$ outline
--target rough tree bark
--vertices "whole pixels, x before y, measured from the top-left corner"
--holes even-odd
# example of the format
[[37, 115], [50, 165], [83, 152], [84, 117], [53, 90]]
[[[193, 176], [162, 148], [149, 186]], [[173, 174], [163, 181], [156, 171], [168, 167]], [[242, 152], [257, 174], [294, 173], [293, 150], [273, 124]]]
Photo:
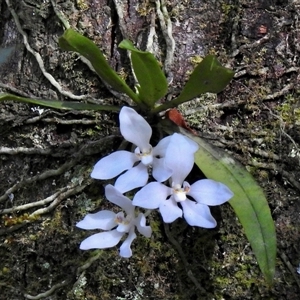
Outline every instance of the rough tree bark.
[[176, 95], [199, 58], [209, 53], [216, 54], [221, 62], [236, 71], [235, 80], [219, 95], [205, 95], [179, 108], [190, 124], [201, 135], [220, 147], [225, 148], [246, 166], [265, 190], [275, 222], [278, 236], [278, 259], [274, 287], [266, 286], [250, 247], [234, 214], [228, 204], [215, 211], [219, 226], [215, 231], [188, 227], [181, 220], [168, 227], [163, 227], [157, 215], [151, 221], [154, 232], [150, 241], [139, 237], [134, 244], [134, 256], [128, 260], [118, 257], [117, 249], [81, 252], [78, 248], [80, 241], [89, 234], [75, 228], [75, 224], [87, 213], [109, 207], [103, 196], [102, 182], [91, 180], [89, 176], [93, 164], [100, 158], [118, 147], [121, 140], [117, 128], [117, 114], [80, 111], [65, 112], [46, 109], [42, 112], [29, 105], [7, 102], [0, 104], [0, 234], [0, 299], [204, 299], [298, 299], [300, 285], [296, 269], [299, 263], [300, 219], [299, 193], [300, 159], [299, 57], [300, 47], [299, 1], [267, 0], [262, 1], [204, 0], [165, 1], [161, 0], [69, 0], [65, 1], [43, 0], [0, 0], [0, 48], [14, 46], [15, 50], [7, 62], [0, 68], [0, 91], [46, 99], [74, 100], [105, 104], [126, 104], [126, 99], [108, 89], [76, 54], [63, 52], [58, 48], [57, 40], [64, 30], [60, 15], [74, 28], [93, 40], [102, 49], [111, 65], [133, 85], [128, 56], [116, 46], [122, 39], [129, 38], [139, 49], [152, 51], [162, 63], [170, 83], [169, 99]]

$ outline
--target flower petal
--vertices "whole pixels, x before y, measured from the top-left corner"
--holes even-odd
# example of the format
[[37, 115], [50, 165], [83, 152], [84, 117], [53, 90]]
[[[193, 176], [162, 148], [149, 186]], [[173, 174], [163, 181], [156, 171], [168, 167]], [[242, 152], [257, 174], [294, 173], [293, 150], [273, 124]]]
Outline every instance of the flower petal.
[[160, 159], [154, 157], [153, 160], [153, 167], [152, 174], [155, 179], [159, 182], [161, 182], [165, 181], [171, 177], [172, 173], [173, 173], [171, 169], [166, 166], [164, 162], [164, 158], [160, 158]]
[[107, 210], [103, 210], [93, 214], [87, 214], [84, 218], [84, 219], [77, 223], [76, 227], [87, 230], [96, 229], [109, 230], [117, 226], [117, 225], [114, 220], [116, 215], [115, 213]]
[[120, 256], [123, 257], [128, 258], [132, 256], [131, 244], [136, 237], [136, 235], [134, 231], [134, 226], [130, 232], [129, 232], [128, 236], [123, 243], [120, 248]]
[[138, 165], [130, 169], [125, 173], [118, 177], [118, 178], [115, 183], [115, 187], [122, 193], [135, 189], [135, 188], [144, 186], [147, 182], [149, 177], [147, 167], [141, 163], [138, 164]]
[[128, 198], [126, 197], [113, 186], [111, 185], [107, 185], [105, 188], [105, 195], [108, 200], [113, 203], [124, 209], [127, 214], [128, 215], [132, 215], [134, 212], [135, 207], [132, 205], [132, 201]]
[[172, 136], [168, 136], [159, 141], [159, 142], [153, 149], [153, 155], [155, 156], [164, 157], [166, 155], [166, 151], [170, 141], [171, 137]]
[[132, 226], [131, 224], [121, 224], [123, 223], [119, 224], [117, 228], [116, 228], [119, 232], [128, 233], [130, 230]]
[[152, 231], [151, 227], [150, 226], [146, 226], [146, 218], [144, 214], [140, 213], [136, 219], [135, 222], [136, 227], [139, 232], [140, 233], [146, 237], [151, 237]]
[[119, 116], [120, 124], [120, 129], [121, 133], [126, 140], [134, 144], [139, 147], [142, 152], [149, 150], [149, 142], [152, 134], [152, 130], [150, 126], [142, 116], [137, 113], [134, 109], [127, 107], [123, 107], [120, 112]]
[[199, 203], [200, 203], [213, 206], [222, 204], [230, 199], [233, 195], [233, 194], [229, 188], [225, 185], [219, 182], [209, 179], [205, 179], [197, 181], [196, 182], [192, 184], [190, 190], [187, 194], [192, 197]]
[[184, 217], [188, 224], [192, 226], [196, 226], [206, 228], [213, 228], [217, 225], [216, 221], [212, 216], [209, 207], [206, 205], [200, 204], [196, 202], [190, 200], [186, 200], [182, 202], [181, 203], [183, 209]]
[[112, 231], [98, 233], [91, 236], [82, 241], [80, 245], [80, 249], [82, 250], [97, 249], [103, 249], [112, 247], [118, 244], [124, 234], [125, 233], [121, 233], [116, 230], [112, 230]]
[[132, 167], [133, 165], [138, 159], [135, 154], [128, 151], [122, 150], [121, 151], [117, 151], [103, 158], [97, 162], [91, 174], [91, 177], [97, 179], [110, 179], [115, 177], [124, 171]]
[[176, 202], [173, 198], [168, 199], [170, 200], [163, 201], [159, 207], [159, 210], [163, 218], [163, 221], [166, 223], [170, 223], [176, 220], [177, 218], [182, 217], [182, 211], [178, 206]]
[[171, 138], [166, 152], [165, 161], [166, 166], [170, 168], [173, 171], [172, 178], [173, 183], [178, 184], [182, 184], [184, 180], [190, 172], [193, 166], [194, 162], [194, 153], [198, 150], [198, 146], [195, 142], [181, 134], [174, 133]]
[[156, 182], [152, 182], [148, 184], [135, 194], [135, 195], [132, 202], [133, 205], [141, 207], [148, 209], [153, 209], [158, 208], [162, 201], [163, 202], [171, 193], [171, 189], [161, 183]]

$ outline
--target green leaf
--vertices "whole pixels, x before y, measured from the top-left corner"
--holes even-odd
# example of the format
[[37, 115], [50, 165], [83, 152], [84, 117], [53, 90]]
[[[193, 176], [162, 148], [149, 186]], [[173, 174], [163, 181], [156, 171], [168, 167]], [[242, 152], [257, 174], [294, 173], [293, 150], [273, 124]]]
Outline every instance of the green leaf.
[[78, 53], [87, 59], [91, 64], [101, 79], [108, 83], [112, 87], [117, 91], [127, 94], [131, 99], [137, 103], [141, 102], [137, 96], [124, 81], [118, 75], [110, 66], [107, 62], [104, 56], [100, 50], [94, 42], [87, 38], [70, 28], [69, 27], [59, 39], [59, 46], [64, 50], [70, 51], [74, 51]]
[[165, 76], [158, 62], [152, 53], [148, 52], [141, 51], [136, 49], [132, 43], [128, 40], [123, 40], [119, 45], [120, 48], [125, 49], [131, 51], [131, 57], [133, 69], [137, 79], [140, 86], [138, 88], [139, 92], [138, 96], [141, 101], [146, 104], [149, 108], [153, 108], [157, 100], [158, 100], [165, 96], [168, 88], [168, 84]]
[[274, 223], [267, 200], [264, 195], [263, 191], [248, 171], [242, 165], [227, 154], [226, 152], [211, 145], [204, 140], [188, 133], [182, 130], [185, 135], [197, 142], [200, 148], [195, 155], [195, 164], [199, 167], [206, 177], [223, 183], [229, 187], [233, 192], [234, 196], [229, 202], [242, 224], [246, 235], [256, 256], [260, 268], [268, 283], [272, 284], [275, 271], [276, 247], [276, 235]]
[[231, 157], [223, 150], [213, 146], [204, 140], [194, 135], [179, 127], [170, 124], [167, 120], [163, 120], [162, 125], [164, 131], [170, 134], [174, 132], [178, 131], [192, 139], [199, 145], [199, 149], [195, 155], [195, 163], [205, 175], [208, 178], [221, 182], [229, 187], [235, 195], [229, 202], [239, 219], [244, 229], [246, 235], [255, 255], [261, 270], [264, 275], [267, 282], [272, 285], [275, 271], [276, 249], [276, 235], [275, 228], [268, 203], [263, 192], [251, 175], [242, 165]]
[[16, 96], [16, 95], [5, 93], [0, 93], [0, 101], [15, 101], [42, 106], [56, 109], [69, 110], [90, 110], [99, 111], [103, 110], [108, 111], [114, 111], [119, 112], [120, 108], [115, 106], [101, 105], [83, 103], [75, 102], [65, 102], [53, 100], [42, 100], [30, 98]]
[[234, 76], [234, 72], [231, 70], [222, 66], [218, 61], [216, 57], [212, 55], [207, 55], [198, 65], [194, 70], [191, 75], [181, 93], [178, 97], [157, 107], [152, 111], [155, 113], [165, 110], [169, 108], [175, 107], [196, 97], [207, 92], [218, 93], [222, 91], [228, 84]]
[[194, 70], [190, 76], [184, 88], [181, 93], [177, 99], [181, 103], [188, 101], [198, 96], [198, 95], [206, 93], [206, 92], [217, 93], [221, 92], [228, 84], [234, 76], [234, 72], [231, 70], [224, 67], [220, 64], [215, 56], [211, 55], [207, 55], [198, 65]]

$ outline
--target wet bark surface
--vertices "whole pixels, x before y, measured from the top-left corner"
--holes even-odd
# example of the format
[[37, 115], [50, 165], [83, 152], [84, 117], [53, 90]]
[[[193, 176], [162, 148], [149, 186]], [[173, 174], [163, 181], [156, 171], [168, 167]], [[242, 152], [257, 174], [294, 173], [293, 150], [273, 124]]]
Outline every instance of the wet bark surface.
[[[299, 19], [300, 3], [296, 1], [170, 1], [165, 3], [165, 10], [157, 9], [164, 1], [79, 0], [75, 1], [0, 0], [0, 48], [14, 47], [9, 59], [0, 66], [0, 91], [44, 99], [83, 101], [92, 103], [126, 105], [126, 99], [108, 89], [94, 73], [74, 54], [60, 50], [56, 41], [65, 29], [58, 15], [62, 14], [72, 27], [91, 39], [99, 46], [112, 66], [133, 86], [134, 82], [127, 54], [116, 46], [125, 38], [130, 39], [139, 49], [152, 51], [164, 67], [170, 83], [170, 92], [166, 100], [176, 96], [199, 58], [207, 54], [215, 54], [222, 63], [236, 71], [235, 78], [223, 92], [217, 95], [207, 94], [179, 108], [191, 127], [214, 144], [227, 150], [253, 174], [267, 195], [278, 236], [278, 253], [274, 285], [270, 288], [265, 282], [241, 227], [229, 205], [212, 210], [218, 222], [218, 228], [211, 230], [188, 227], [182, 219], [169, 226], [163, 226], [158, 215], [151, 216], [153, 235], [151, 239], [138, 237], [133, 245], [133, 258], [121, 259], [116, 248], [100, 251], [79, 251], [79, 243], [91, 233], [77, 229], [74, 225], [88, 213], [112, 207], [103, 197], [103, 182], [90, 179], [91, 169], [98, 159], [116, 149], [121, 141], [117, 126], [118, 116], [114, 113], [78, 111], [58, 111], [10, 102], [0, 103], [0, 258], [0, 299], [265, 299], [299, 299], [299, 276], [295, 270], [300, 262], [299, 244], [300, 182], [300, 128], [299, 77], [300, 30]], [[173, 29], [168, 32], [168, 23]]]

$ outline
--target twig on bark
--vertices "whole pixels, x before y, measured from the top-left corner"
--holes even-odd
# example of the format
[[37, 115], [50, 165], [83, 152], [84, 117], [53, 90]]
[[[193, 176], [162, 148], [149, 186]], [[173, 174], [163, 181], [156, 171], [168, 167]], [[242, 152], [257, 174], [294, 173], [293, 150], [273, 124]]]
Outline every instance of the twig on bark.
[[54, 117], [55, 118], [45, 118], [44, 117], [43, 122], [50, 123], [60, 124], [69, 125], [79, 124], [86, 125], [96, 124], [97, 122], [97, 120], [78, 119], [66, 120]]
[[250, 130], [241, 128], [235, 128], [231, 126], [226, 126], [218, 124], [213, 127], [217, 129], [217, 130], [228, 131], [231, 133], [240, 133], [248, 135], [263, 136], [271, 136], [275, 137], [275, 133], [262, 130], [257, 130], [259, 131], [254, 130]]
[[0, 210], [0, 214], [4, 214], [26, 210], [34, 207], [41, 206], [48, 204], [50, 202], [54, 201], [58, 196], [67, 191], [69, 187], [64, 187], [57, 192], [50, 196], [42, 200], [37, 201], [22, 205], [13, 207], [11, 208]]
[[294, 83], [289, 83], [291, 84], [288, 84], [283, 88], [281, 90], [276, 92], [272, 94], [270, 94], [262, 98], [264, 99], [261, 100], [271, 100], [279, 97], [286, 94], [289, 91], [294, 88]]
[[19, 189], [25, 186], [33, 183], [39, 181], [52, 177], [60, 175], [70, 169], [78, 163], [84, 156], [99, 153], [104, 145], [116, 137], [112, 135], [103, 138], [97, 141], [89, 143], [81, 147], [81, 148], [72, 160], [68, 161], [61, 166], [57, 169], [48, 170], [42, 173], [32, 177], [19, 182], [15, 184], [4, 193], [0, 198], [0, 203], [7, 200], [8, 196], [10, 195]]
[[62, 201], [63, 200], [72, 195], [77, 194], [84, 190], [91, 182], [91, 180], [89, 180], [83, 184], [74, 186], [73, 187], [69, 186], [66, 187], [67, 190], [56, 197], [54, 199], [49, 206], [45, 208], [41, 208], [35, 211], [29, 215], [29, 219], [34, 217], [48, 213], [51, 211], [61, 203]]
[[28, 41], [28, 37], [24, 30], [23, 30], [19, 20], [19, 18], [12, 6], [10, 0], [5, 0], [9, 10], [12, 15], [16, 25], [19, 32], [23, 37], [23, 41], [26, 48], [36, 59], [37, 62], [43, 74], [54, 87], [63, 95], [71, 99], [78, 100], [80, 100], [90, 98], [88, 95], [75, 95], [72, 93], [64, 90], [61, 86], [50, 73], [47, 72], [45, 68], [44, 63], [40, 54], [34, 50], [33, 50]]
[[256, 47], [269, 40], [270, 39], [270, 35], [269, 33], [267, 34], [258, 40], [250, 44], [245, 44], [241, 46], [235, 51], [232, 53], [232, 57], [234, 57], [238, 55], [241, 51], [245, 49], [250, 50]]
[[68, 162], [67, 162], [57, 169], [48, 170], [44, 172], [41, 174], [26, 179], [15, 184], [10, 188], [1, 196], [0, 197], [0, 202], [6, 201], [8, 196], [12, 194], [19, 189], [27, 185], [33, 184], [34, 182], [43, 180], [48, 178], [51, 177], [57, 176], [63, 173], [71, 168], [76, 164], [77, 160], [72, 160]]
[[[210, 105], [201, 106], [194, 109], [189, 109], [184, 112], [184, 116], [186, 116], [199, 112], [213, 110], [222, 110], [226, 108], [229, 109], [233, 109], [237, 108], [242, 105], [248, 104], [247, 100], [234, 100], [232, 101], [228, 101], [223, 103], [219, 103]], [[287, 84], [284, 88], [279, 91], [269, 94], [258, 99], [258, 95], [254, 94], [253, 94], [257, 99], [256, 101], [251, 102], [251, 104], [258, 104], [264, 101], [267, 101], [275, 99], [282, 96], [286, 94], [295, 87], [293, 83]], [[252, 93], [248, 87], [241, 83], [239, 84], [241, 84], [246, 88]], [[200, 98], [196, 98], [195, 100], [199, 99]]]
[[[76, 185], [65, 187], [65, 191], [56, 193], [53, 195], [43, 200], [32, 203], [33, 204], [37, 204], [37, 202], [44, 202], [44, 204], [47, 204], [46, 199], [47, 201], [50, 199], [53, 201], [47, 207], [38, 209], [32, 213], [21, 223], [4, 229], [0, 229], [0, 236], [3, 235], [13, 232], [21, 228], [30, 223], [35, 222], [38, 218], [40, 216], [44, 214], [46, 214], [50, 212], [55, 208], [65, 199], [75, 194], [77, 194], [84, 190], [91, 182], [91, 179], [84, 183], [86, 184], [81, 184], [81, 185], [77, 183]], [[11, 212], [13, 212], [13, 210], [17, 210], [16, 206]], [[27, 205], [29, 206], [30, 204]]]
[[146, 50], [147, 51], [153, 53], [154, 53], [153, 44], [154, 37], [156, 33], [155, 28], [155, 14], [153, 10], [151, 13], [150, 27], [147, 41]]
[[48, 297], [56, 291], [54, 290], [58, 290], [57, 289], [67, 285], [68, 283], [69, 285], [69, 281], [65, 280], [61, 282], [54, 285], [48, 290], [45, 292], [39, 294], [35, 296], [29, 295], [31, 294], [24, 293], [24, 297], [27, 299], [34, 300], [36, 300]]
[[89, 258], [82, 266], [78, 267], [77, 272], [76, 270], [76, 275], [78, 276], [91, 266], [93, 262], [94, 262], [98, 259], [100, 258], [103, 253], [103, 250], [99, 250], [99, 252], [95, 255]]
[[47, 149], [42, 148], [38, 148], [32, 147], [33, 148], [17, 147], [13, 148], [5, 147], [0, 147], [0, 154], [14, 155], [21, 154], [26, 154], [33, 155], [31, 154], [47, 155], [51, 155], [52, 149], [50, 148], [45, 148]]
[[248, 164], [253, 166], [256, 167], [264, 169], [272, 170], [282, 175], [289, 183], [300, 191], [300, 184], [292, 174], [292, 173], [279, 169], [277, 165], [273, 163], [268, 163], [258, 162], [254, 160], [250, 161], [252, 162], [248, 162]]
[[54, 11], [56, 15], [59, 19], [65, 28], [65, 29], [69, 29], [70, 27], [70, 25], [68, 21], [64, 16], [62, 12], [58, 10], [56, 4], [54, 0], [51, 0], [51, 3]]
[[0, 81], [0, 87], [7, 90], [24, 97], [34, 97], [33, 95], [26, 93], [25, 92], [18, 89], [8, 84], [2, 83]]
[[166, 42], [166, 56], [164, 64], [164, 69], [168, 77], [168, 82], [171, 83], [173, 79], [173, 75], [171, 71], [172, 63], [173, 65], [175, 46], [175, 41], [172, 34], [172, 23], [169, 16], [166, 6], [165, 1], [163, 0], [156, 0], [156, 10], [157, 14], [160, 24], [163, 35]]

